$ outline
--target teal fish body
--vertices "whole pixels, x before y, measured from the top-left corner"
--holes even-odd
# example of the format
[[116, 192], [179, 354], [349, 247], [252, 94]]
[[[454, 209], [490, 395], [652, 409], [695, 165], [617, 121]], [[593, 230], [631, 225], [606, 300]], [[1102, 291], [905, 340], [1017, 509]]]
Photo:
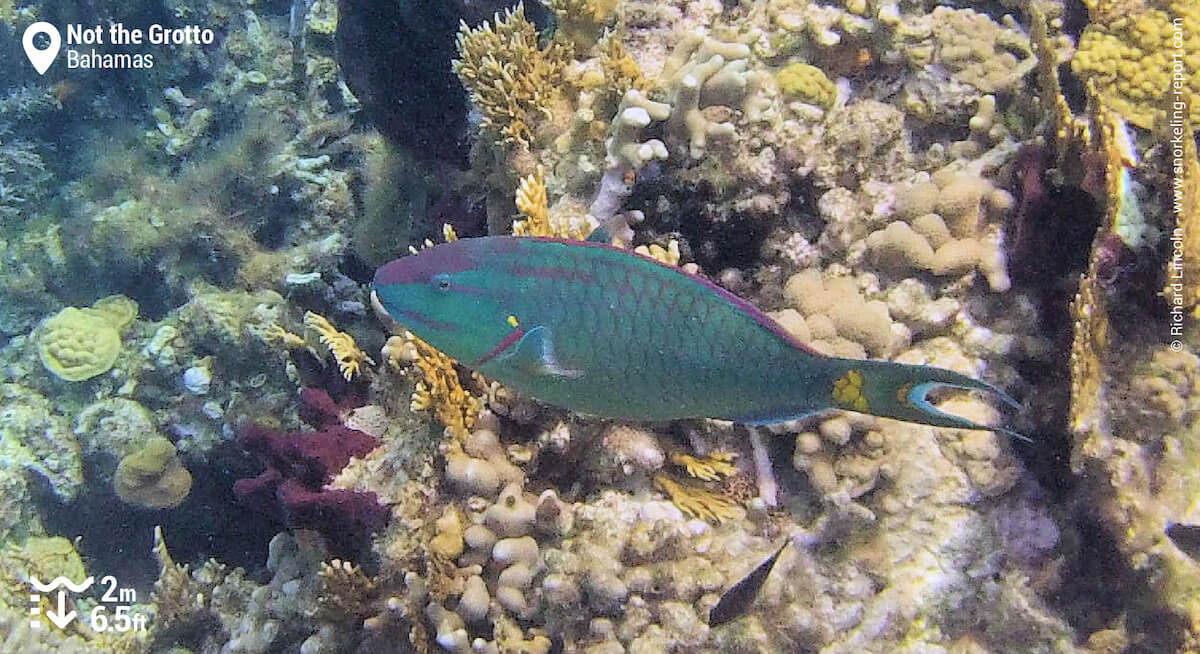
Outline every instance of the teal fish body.
[[938, 385], [1000, 393], [994, 387], [950, 370], [888, 362], [826, 357], [800, 344], [757, 308], [706, 280], [643, 256], [603, 244], [534, 237], [504, 237], [458, 239], [394, 261], [378, 269], [374, 282], [375, 299], [393, 320], [462, 364], [545, 403], [601, 417], [649, 421], [707, 417], [749, 424], [777, 423], [834, 407], [939, 426], [990, 429], [931, 407], [924, 395]]

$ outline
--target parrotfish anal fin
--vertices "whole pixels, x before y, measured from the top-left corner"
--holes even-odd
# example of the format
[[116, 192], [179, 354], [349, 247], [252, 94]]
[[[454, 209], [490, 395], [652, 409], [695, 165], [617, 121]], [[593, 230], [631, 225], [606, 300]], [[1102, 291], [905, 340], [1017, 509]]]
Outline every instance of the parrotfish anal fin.
[[540, 376], [549, 375], [558, 377], [575, 378], [582, 376], [582, 371], [562, 367], [555, 358], [551, 333], [546, 327], [539, 325], [527, 331], [512, 351], [499, 357], [527, 374]]

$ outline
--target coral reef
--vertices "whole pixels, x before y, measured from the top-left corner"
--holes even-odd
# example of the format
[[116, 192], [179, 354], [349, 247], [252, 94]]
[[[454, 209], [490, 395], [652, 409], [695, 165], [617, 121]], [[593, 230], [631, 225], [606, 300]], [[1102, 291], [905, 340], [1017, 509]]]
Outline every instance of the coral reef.
[[[34, 19], [132, 23], [133, 17], [217, 27], [216, 43], [175, 48], [142, 77], [42, 78], [19, 66], [0, 91], [0, 651], [206, 652], [836, 652], [1191, 651], [1200, 638], [1200, 581], [1194, 556], [1165, 535], [1171, 524], [1197, 525], [1197, 297], [1196, 106], [1200, 16], [1188, 0], [1089, 0], [1083, 9], [1061, 1], [943, 4], [902, 1], [555, 0], [508, 9], [492, 2], [408, 3], [318, 0], [288, 2], [0, 3], [0, 48], [19, 58], [19, 30]], [[438, 234], [447, 240], [486, 233], [581, 239], [602, 226], [613, 244], [700, 273], [770, 313], [788, 333], [823, 354], [941, 366], [991, 382], [1020, 400], [1012, 413], [952, 391], [930, 397], [943, 411], [1030, 434], [1031, 449], [995, 433], [926, 427], [838, 412], [753, 429], [709, 420], [627, 425], [540, 405], [475, 374], [406, 331], [371, 320], [366, 287], [373, 267]], [[102, 531], [145, 540], [157, 519], [150, 632], [126, 637], [30, 625], [26, 575], [134, 574], [150, 554], [130, 547], [115, 564]], [[743, 614], [720, 626], [706, 622], [722, 593], [788, 540], [774, 570]], [[204, 531], [214, 513], [259, 530], [259, 546]], [[840, 407], [862, 407], [864, 377], [845, 374], [832, 387]], [[123, 519], [103, 522], [89, 509], [115, 495]], [[1186, 111], [1169, 103], [1177, 50]], [[1171, 206], [1175, 172], [1182, 181], [1178, 213]]]
[[0, 411], [0, 483], [3, 487], [4, 507], [0, 514], [0, 542], [42, 534], [42, 522], [33, 506], [29, 472], [43, 478], [58, 499], [68, 501], [75, 498], [84, 485], [83, 464], [79, 446], [66, 419], [54, 411], [54, 403], [32, 389], [15, 384], [1, 384], [0, 391], [4, 406]]

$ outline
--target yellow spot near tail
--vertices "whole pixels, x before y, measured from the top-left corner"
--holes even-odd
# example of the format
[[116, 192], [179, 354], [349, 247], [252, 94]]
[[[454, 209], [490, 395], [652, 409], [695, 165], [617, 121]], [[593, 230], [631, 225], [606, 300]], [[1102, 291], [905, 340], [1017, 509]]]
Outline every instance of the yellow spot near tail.
[[517, 318], [513, 315], [509, 315], [507, 318], [507, 322], [510, 326], [515, 328], [519, 326], [519, 322]]
[[851, 370], [833, 383], [833, 399], [840, 407], [861, 412], [869, 412], [869, 404], [863, 393], [863, 376], [858, 370]]

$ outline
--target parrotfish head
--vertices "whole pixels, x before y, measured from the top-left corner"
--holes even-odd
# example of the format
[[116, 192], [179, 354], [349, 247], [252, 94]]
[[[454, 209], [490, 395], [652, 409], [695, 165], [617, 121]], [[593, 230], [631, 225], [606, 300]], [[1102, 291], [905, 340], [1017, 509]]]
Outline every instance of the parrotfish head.
[[373, 288], [377, 303], [393, 320], [443, 352], [469, 366], [481, 362], [501, 344], [512, 340], [519, 330], [506, 307], [509, 289], [505, 288], [506, 279], [488, 267], [485, 248], [478, 239], [462, 239], [435, 246], [385, 264], [376, 271]]

